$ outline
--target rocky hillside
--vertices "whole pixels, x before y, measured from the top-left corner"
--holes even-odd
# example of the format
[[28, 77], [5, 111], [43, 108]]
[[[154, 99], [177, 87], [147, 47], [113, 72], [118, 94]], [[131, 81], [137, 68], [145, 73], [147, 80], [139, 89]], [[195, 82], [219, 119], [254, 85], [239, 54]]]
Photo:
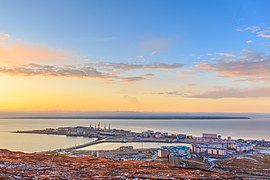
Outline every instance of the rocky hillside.
[[0, 179], [188, 179], [216, 179], [233, 178], [232, 175], [225, 173], [214, 173], [206, 171], [191, 169], [187, 169], [172, 165], [168, 165], [154, 162], [136, 161], [119, 161], [101, 158], [89, 157], [73, 157], [62, 155], [38, 154], [34, 154], [17, 152], [13, 152], [6, 150], [0, 150]]

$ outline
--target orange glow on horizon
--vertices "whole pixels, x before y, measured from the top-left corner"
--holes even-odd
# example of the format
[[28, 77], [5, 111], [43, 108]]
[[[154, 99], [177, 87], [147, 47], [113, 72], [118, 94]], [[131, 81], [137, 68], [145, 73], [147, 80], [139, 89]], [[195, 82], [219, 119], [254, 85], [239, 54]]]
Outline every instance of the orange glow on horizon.
[[121, 92], [121, 86], [103, 83], [93, 80], [66, 80], [60, 79], [62, 83], [59, 83], [59, 79], [41, 78], [5, 78], [1, 77], [0, 80], [1, 84], [5, 84], [5, 88], [0, 88], [0, 94], [1, 98], [0, 105], [0, 110], [13, 111], [131, 111], [154, 112], [254, 112], [269, 113], [270, 102], [269, 99], [259, 98], [235, 98], [213, 99], [186, 98], [180, 97], [175, 97], [163, 95], [150, 95], [137, 92], [133, 89], [132, 84], [125, 92], [129, 90], [130, 94], [124, 93]]

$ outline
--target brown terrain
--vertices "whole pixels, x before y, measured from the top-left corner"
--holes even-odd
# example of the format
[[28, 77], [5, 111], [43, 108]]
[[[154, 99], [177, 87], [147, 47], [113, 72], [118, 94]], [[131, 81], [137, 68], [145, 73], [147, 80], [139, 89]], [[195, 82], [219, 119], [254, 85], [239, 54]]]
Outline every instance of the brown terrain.
[[248, 155], [237, 158], [233, 158], [229, 160], [223, 161], [216, 161], [217, 167], [213, 170], [230, 172], [236, 174], [241, 177], [247, 179], [252, 177], [254, 179], [270, 179], [270, 154], [250, 154], [252, 155]]
[[56, 154], [37, 154], [31, 153], [13, 152], [6, 150], [0, 150], [0, 179], [236, 179], [231, 173], [224, 172], [216, 173], [202, 170], [190, 169], [172, 165], [164, 164], [157, 162], [135, 161], [120, 161], [102, 158], [97, 158], [89, 156], [79, 157], [74, 157]]

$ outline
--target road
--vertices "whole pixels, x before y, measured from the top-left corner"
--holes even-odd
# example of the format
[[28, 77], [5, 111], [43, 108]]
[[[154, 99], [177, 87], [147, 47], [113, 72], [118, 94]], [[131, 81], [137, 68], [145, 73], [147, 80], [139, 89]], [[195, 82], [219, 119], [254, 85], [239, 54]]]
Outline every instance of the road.
[[113, 137], [107, 137], [103, 139], [100, 139], [90, 142], [80, 145], [73, 146], [73, 147], [58, 149], [51, 151], [52, 152], [68, 151], [72, 151], [73, 150], [82, 148], [92, 146], [98, 144], [107, 142], [108, 143], [120, 143], [125, 142], [123, 143], [136, 142], [146, 142], [163, 143], [189, 143], [185, 141], [173, 141], [153, 139], [142, 139], [138, 140], [134, 139], [129, 139]]

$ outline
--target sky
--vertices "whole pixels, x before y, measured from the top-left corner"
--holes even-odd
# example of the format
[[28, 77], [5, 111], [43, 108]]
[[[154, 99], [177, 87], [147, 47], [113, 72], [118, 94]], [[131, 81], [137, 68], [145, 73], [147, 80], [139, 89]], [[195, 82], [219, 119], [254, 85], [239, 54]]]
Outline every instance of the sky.
[[119, 0], [115, 1], [103, 0], [49, 0], [45, 1], [37, 0], [0, 0], [0, 111], [131, 111], [154, 112], [247, 112], [270, 113], [270, 2], [266, 0], [207, 0], [203, 1], [193, 0], [172, 0], [168, 1], [160, 0]]

